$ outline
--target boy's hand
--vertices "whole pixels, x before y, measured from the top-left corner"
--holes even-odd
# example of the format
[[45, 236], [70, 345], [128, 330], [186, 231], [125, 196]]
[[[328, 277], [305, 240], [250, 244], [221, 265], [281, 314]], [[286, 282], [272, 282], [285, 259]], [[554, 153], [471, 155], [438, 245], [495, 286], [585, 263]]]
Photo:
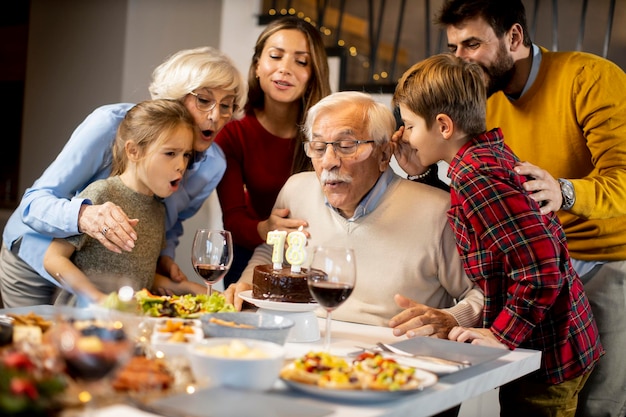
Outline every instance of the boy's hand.
[[404, 140], [403, 136], [404, 130], [404, 126], [401, 126], [392, 136], [391, 141], [393, 152], [399, 166], [409, 175], [416, 175], [421, 174], [427, 171], [428, 167], [424, 167], [420, 162], [417, 156], [417, 151], [411, 147], [408, 141]]
[[467, 328], [459, 326], [455, 326], [450, 332], [448, 336], [449, 339], [463, 343], [466, 342], [471, 342], [471, 344], [490, 347], [494, 347], [502, 349], [510, 349], [506, 345], [500, 342], [491, 331], [490, 329], [482, 328]]

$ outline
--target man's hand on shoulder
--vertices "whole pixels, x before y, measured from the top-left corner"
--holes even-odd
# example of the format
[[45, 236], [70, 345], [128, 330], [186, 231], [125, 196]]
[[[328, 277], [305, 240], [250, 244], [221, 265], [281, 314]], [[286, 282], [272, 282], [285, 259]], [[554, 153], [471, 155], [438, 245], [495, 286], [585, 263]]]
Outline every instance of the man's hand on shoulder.
[[540, 214], [546, 214], [551, 212], [555, 212], [561, 209], [563, 199], [562, 198], [560, 183], [545, 170], [528, 162], [521, 162], [513, 168], [517, 174], [530, 177], [530, 179], [523, 184], [524, 190], [531, 192], [530, 197], [541, 205]]

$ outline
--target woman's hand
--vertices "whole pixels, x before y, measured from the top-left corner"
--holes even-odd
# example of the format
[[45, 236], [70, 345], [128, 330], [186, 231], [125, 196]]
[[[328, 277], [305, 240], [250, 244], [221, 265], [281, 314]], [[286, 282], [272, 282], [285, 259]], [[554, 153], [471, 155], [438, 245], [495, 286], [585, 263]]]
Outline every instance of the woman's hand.
[[[288, 232], [297, 231], [301, 227], [308, 227], [308, 224], [305, 220], [288, 218], [289, 213], [289, 209], [276, 208], [272, 210], [270, 217], [266, 220], [259, 222], [257, 228], [260, 237], [265, 241], [267, 237], [267, 233], [274, 230], [280, 230]], [[304, 230], [303, 231], [308, 238], [310, 238], [310, 234]]]
[[497, 339], [490, 329], [482, 328], [467, 328], [459, 326], [456, 326], [449, 332], [448, 339], [460, 342], [471, 342], [471, 344], [490, 347], [494, 347], [502, 349], [508, 349], [508, 347]]
[[108, 249], [116, 253], [129, 252], [134, 248], [137, 235], [134, 229], [139, 220], [137, 219], [129, 219], [123, 210], [118, 206], [110, 202], [107, 202], [101, 205], [93, 205], [83, 204], [78, 215], [78, 228], [81, 233], [85, 233], [97, 240]]
[[404, 310], [390, 320], [389, 326], [393, 328], [393, 335], [398, 336], [406, 334], [407, 337], [426, 336], [441, 338], [448, 338], [448, 334], [453, 327], [458, 325], [456, 319], [448, 312], [421, 304], [401, 295], [396, 294], [393, 301]]
[[409, 175], [416, 175], [421, 174], [427, 171], [428, 167], [424, 167], [420, 162], [417, 156], [417, 151], [410, 146], [409, 142], [404, 140], [403, 135], [405, 127], [401, 126], [392, 136], [391, 141], [393, 152], [399, 166]]

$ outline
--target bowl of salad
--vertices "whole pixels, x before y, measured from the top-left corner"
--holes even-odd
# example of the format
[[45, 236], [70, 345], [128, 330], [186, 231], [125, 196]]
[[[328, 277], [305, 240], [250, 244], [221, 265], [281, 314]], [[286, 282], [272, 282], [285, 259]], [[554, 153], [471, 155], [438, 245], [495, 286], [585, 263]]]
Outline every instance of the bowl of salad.
[[200, 317], [205, 314], [220, 312], [234, 312], [235, 308], [231, 303], [227, 303], [224, 296], [220, 293], [214, 292], [210, 295], [206, 294], [200, 294], [196, 295], [190, 294], [181, 295], [163, 296], [153, 294], [146, 289], [142, 289], [135, 294], [139, 310], [142, 315], [150, 317], [164, 317], [190, 319], [195, 319]]

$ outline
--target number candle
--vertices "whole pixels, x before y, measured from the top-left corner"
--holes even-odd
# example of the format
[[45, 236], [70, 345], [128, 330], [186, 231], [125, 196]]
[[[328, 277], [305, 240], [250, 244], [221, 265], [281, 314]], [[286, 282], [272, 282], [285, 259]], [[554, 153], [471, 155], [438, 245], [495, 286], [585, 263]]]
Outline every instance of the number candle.
[[272, 258], [273, 268], [275, 270], [282, 270], [284, 247], [287, 234], [288, 232], [284, 231], [275, 230], [268, 232], [267, 236], [266, 243], [273, 246]]
[[289, 233], [287, 237], [287, 241], [288, 245], [286, 253], [286, 259], [291, 265], [291, 271], [298, 274], [301, 270], [301, 265], [304, 263], [306, 256], [305, 248], [307, 240], [306, 235], [302, 231], [302, 225], [297, 231]]

